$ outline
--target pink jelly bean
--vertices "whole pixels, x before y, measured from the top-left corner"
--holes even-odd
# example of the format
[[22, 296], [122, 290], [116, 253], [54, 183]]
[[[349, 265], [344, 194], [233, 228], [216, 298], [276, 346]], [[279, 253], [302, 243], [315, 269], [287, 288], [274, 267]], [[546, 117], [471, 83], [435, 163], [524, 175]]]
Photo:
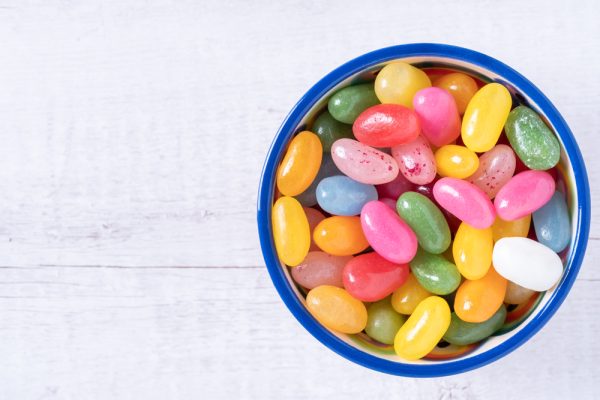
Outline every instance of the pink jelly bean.
[[402, 194], [408, 191], [412, 191], [414, 188], [414, 184], [406, 179], [403, 174], [399, 173], [397, 177], [393, 181], [380, 185], [376, 186], [379, 198], [388, 198], [395, 199], [399, 198]]
[[490, 227], [493, 223], [495, 219], [495, 213], [494, 206], [486, 194], [476, 186], [464, 180], [448, 177], [438, 179], [433, 188], [434, 197], [438, 204], [462, 221], [477, 229], [484, 229]]
[[396, 210], [396, 201], [390, 198], [381, 198], [378, 200], [382, 202], [385, 204], [393, 210]]
[[352, 260], [353, 256], [334, 256], [321, 251], [311, 251], [298, 266], [291, 268], [291, 273], [295, 282], [308, 289], [323, 285], [327, 285], [343, 287], [343, 270], [348, 261]]
[[334, 142], [331, 149], [332, 158], [335, 164], [341, 172], [358, 182], [377, 185], [386, 183], [394, 180], [397, 176], [399, 172], [398, 166], [395, 160], [389, 155], [355, 140], [346, 138], [342, 138]]
[[361, 214], [361, 223], [363, 231], [367, 240], [373, 249], [384, 258], [391, 262], [399, 264], [409, 263], [415, 255], [417, 250], [417, 240], [416, 236], [410, 227], [399, 217], [397, 213], [384, 203], [380, 201], [371, 201], [364, 205]]
[[420, 136], [412, 142], [402, 145], [392, 147], [392, 155], [397, 162], [401, 173], [407, 180], [418, 185], [423, 185], [432, 182], [436, 176], [436, 167], [434, 155], [428, 142], [423, 136]]
[[516, 165], [516, 158], [514, 152], [509, 146], [503, 144], [499, 144], [479, 157], [479, 166], [475, 173], [467, 179], [486, 193], [490, 199], [494, 198], [498, 192], [512, 177], [515, 171]]
[[439, 147], [450, 143], [457, 139], [460, 134], [460, 129], [461, 125], [460, 118], [454, 98], [450, 93], [443, 89], [436, 87], [428, 87], [417, 92], [413, 99], [413, 107], [420, 120], [422, 133], [434, 146]]
[[311, 244], [309, 250], [310, 251], [320, 250], [318, 246], [314, 242], [312, 238], [312, 233], [317, 225], [324, 219], [325, 219], [325, 215], [319, 211], [313, 208], [309, 207], [303, 207], [305, 213], [308, 220], [310, 232], [311, 232]]
[[536, 211], [549, 201], [555, 191], [555, 182], [551, 175], [545, 171], [529, 170], [520, 173], [511, 178], [500, 190], [496, 196], [494, 203], [497, 213], [503, 220], [512, 221], [523, 217]]

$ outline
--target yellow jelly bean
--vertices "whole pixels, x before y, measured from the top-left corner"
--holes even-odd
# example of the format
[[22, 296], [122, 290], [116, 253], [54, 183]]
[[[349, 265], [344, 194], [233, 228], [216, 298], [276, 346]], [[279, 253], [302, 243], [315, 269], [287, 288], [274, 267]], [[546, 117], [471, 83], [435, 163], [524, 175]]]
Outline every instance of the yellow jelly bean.
[[491, 83], [482, 87], [472, 98], [468, 105], [463, 118], [461, 131], [462, 139], [467, 148], [475, 152], [485, 152], [494, 147], [501, 133], [513, 103], [509, 92], [503, 85], [496, 83]]
[[408, 315], [412, 314], [419, 303], [432, 294], [421, 286], [413, 274], [409, 274], [407, 279], [402, 286], [395, 291], [394, 292], [391, 299], [391, 305], [398, 313]]
[[353, 334], [361, 332], [366, 326], [368, 317], [366, 307], [361, 301], [354, 298], [344, 289], [333, 286], [325, 285], [321, 285], [309, 291], [306, 298], [307, 307], [310, 313], [322, 324], [328, 328], [342, 333]]
[[527, 237], [530, 229], [531, 218], [531, 214], [513, 221], [507, 221], [503, 220], [499, 217], [496, 218], [492, 226], [493, 238], [494, 242], [496, 242], [502, 238], [507, 237]]
[[479, 159], [475, 153], [464, 146], [454, 145], [446, 145], [439, 148], [435, 153], [435, 158], [438, 174], [444, 177], [451, 177], [461, 179], [466, 178], [474, 174], [479, 166]]
[[465, 74], [456, 72], [458, 73], [452, 73], [436, 78], [433, 82], [433, 86], [435, 86], [449, 91], [456, 103], [458, 112], [462, 115], [464, 113], [468, 103], [477, 91], [478, 89], [477, 84], [473, 78]]
[[467, 279], [472, 280], [479, 279], [486, 275], [492, 263], [492, 254], [494, 245], [492, 232], [492, 228], [480, 229], [476, 229], [463, 221], [457, 230], [453, 244], [453, 257], [456, 265], [461, 274]]
[[277, 253], [282, 262], [290, 266], [295, 266], [301, 263], [308, 253], [311, 242], [310, 230], [308, 221], [305, 213], [301, 205], [295, 198], [284, 196], [278, 199], [273, 206], [272, 215], [273, 236]]
[[351, 216], [335, 216], [324, 219], [316, 226], [313, 235], [313, 239], [319, 248], [329, 254], [339, 256], [347, 256], [359, 253], [366, 249], [369, 245], [364, 235], [359, 217]]
[[476, 323], [483, 322], [492, 317], [502, 304], [505, 296], [507, 285], [507, 280], [498, 274], [492, 266], [483, 278], [475, 280], [465, 280], [459, 287], [456, 293], [454, 303], [454, 310], [457, 316], [463, 321]]
[[399, 330], [395, 337], [394, 344], [394, 348], [397, 355], [408, 360], [414, 360], [422, 358], [431, 352], [446, 332], [450, 324], [451, 316], [450, 308], [447, 303], [443, 298], [436, 296], [430, 296], [424, 300], [418, 305], [413, 313]]
[[416, 92], [432, 85], [426, 73], [419, 69], [409, 64], [402, 62], [394, 62], [385, 66], [379, 73], [376, 78], [374, 86], [376, 95], [381, 103], [388, 103], [399, 104], [413, 109], [413, 98]]
[[277, 171], [277, 186], [280, 192], [287, 196], [295, 196], [300, 194], [306, 190], [311, 184], [315, 178], [319, 170], [321, 163], [323, 151], [322, 145], [317, 135], [308, 131], [303, 131], [294, 137], [290, 143], [287, 151]]

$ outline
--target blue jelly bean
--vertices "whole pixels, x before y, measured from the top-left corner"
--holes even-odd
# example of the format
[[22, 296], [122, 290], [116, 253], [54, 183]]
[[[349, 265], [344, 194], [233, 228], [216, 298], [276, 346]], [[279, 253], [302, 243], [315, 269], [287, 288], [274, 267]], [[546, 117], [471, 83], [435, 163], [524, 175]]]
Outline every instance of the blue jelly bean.
[[311, 185], [302, 193], [294, 197], [304, 206], [311, 207], [317, 204], [316, 190], [319, 183], [322, 179], [335, 175], [341, 174], [341, 173], [333, 161], [329, 153], [324, 153], [322, 159], [321, 165], [318, 173]]
[[570, 241], [571, 235], [571, 231], [568, 210], [564, 195], [559, 192], [555, 192], [550, 200], [544, 206], [533, 213], [533, 221], [537, 238], [539, 242], [550, 248], [556, 252], [560, 252], [566, 248]]
[[358, 182], [344, 175], [337, 175], [323, 179], [318, 185], [316, 193], [319, 206], [325, 211], [333, 215], [350, 216], [360, 214], [362, 208], [367, 202], [379, 199], [375, 186]]

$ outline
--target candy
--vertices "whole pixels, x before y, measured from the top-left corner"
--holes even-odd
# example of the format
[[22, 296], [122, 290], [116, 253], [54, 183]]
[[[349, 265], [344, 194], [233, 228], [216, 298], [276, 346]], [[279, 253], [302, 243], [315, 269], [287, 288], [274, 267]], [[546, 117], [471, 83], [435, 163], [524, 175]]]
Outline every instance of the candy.
[[557, 283], [561, 276], [563, 271], [563, 266], [560, 257], [551, 249], [542, 244], [528, 238], [510, 237], [500, 239], [495, 245], [493, 252], [493, 264], [499, 274], [505, 278], [527, 289], [538, 291], [544, 291], [549, 289]]
[[317, 187], [317, 198], [319, 206], [325, 211], [334, 215], [350, 216], [359, 214], [364, 204], [370, 201], [377, 200], [378, 196], [377, 192], [374, 186], [357, 182], [346, 176], [340, 175], [336, 175], [322, 180]]
[[308, 221], [302, 207], [298, 201], [291, 197], [283, 196], [277, 200], [273, 206], [272, 213], [272, 221], [273, 237], [277, 253], [282, 261], [289, 266], [295, 266], [301, 263], [308, 253], [310, 246], [310, 231]]
[[412, 314], [419, 303], [432, 294], [421, 286], [415, 277], [411, 272], [402, 286], [396, 290], [394, 292], [391, 298], [391, 304], [398, 313], [408, 315]]
[[320, 181], [327, 177], [341, 174], [341, 173], [333, 161], [329, 153], [324, 153], [322, 159], [321, 165], [317, 174], [317, 175], [309, 187], [303, 192], [295, 197], [302, 205], [311, 207], [317, 204], [316, 189]]
[[510, 112], [505, 125], [505, 131], [509, 141], [514, 150], [525, 165], [531, 169], [538, 170], [546, 170], [552, 168], [558, 163], [560, 156], [560, 146], [557, 138], [536, 113], [526, 106], [518, 106]]
[[507, 221], [513, 221], [532, 213], [540, 208], [549, 201], [555, 190], [555, 183], [551, 175], [546, 172], [540, 171], [529, 170], [520, 173], [511, 178], [500, 190], [496, 196], [494, 202], [495, 208], [499, 217]]
[[367, 109], [360, 114], [353, 124], [353, 132], [357, 140], [367, 145], [375, 147], [388, 147], [408, 143], [412, 141], [419, 135], [421, 128], [417, 115], [412, 109], [396, 104], [378, 104]]
[[439, 208], [433, 202], [423, 195], [415, 192], [405, 192], [398, 200], [396, 206], [397, 211], [400, 216], [411, 228], [415, 234], [419, 244], [425, 251], [435, 254], [439, 254], [445, 251], [449, 246], [451, 239], [450, 229], [447, 222]]
[[436, 175], [436, 166], [433, 153], [429, 145], [424, 137], [418, 136], [416, 139], [409, 143], [392, 147], [392, 155], [396, 161], [403, 176], [410, 182], [420, 185], [427, 184], [433, 181]]
[[440, 210], [443, 214], [452, 232], [456, 231], [461, 223], [461, 221], [456, 217], [438, 204], [433, 195], [433, 187], [436, 181], [435, 180], [429, 184], [416, 186], [414, 190], [415, 191], [425, 196], [437, 205]]
[[360, 84], [346, 87], [335, 93], [330, 99], [328, 103], [328, 109], [330, 114], [338, 121], [348, 124], [352, 124], [361, 113], [366, 109], [380, 103], [374, 91], [373, 82], [370, 83]]
[[365, 332], [372, 338], [384, 344], [393, 344], [395, 336], [402, 325], [403, 325], [407, 318], [403, 315], [397, 313], [390, 304], [389, 299], [385, 299], [372, 304], [368, 308], [368, 318]]
[[462, 140], [466, 147], [475, 152], [485, 152], [491, 149], [497, 142], [506, 121], [512, 105], [512, 100], [510, 94], [506, 88], [500, 84], [496, 83], [490, 83], [479, 89], [469, 102], [463, 117], [461, 131]]
[[325, 219], [325, 216], [319, 211], [313, 208], [307, 207], [303, 207], [309, 225], [309, 229], [311, 234], [311, 244], [309, 250], [310, 251], [320, 250], [316, 245], [312, 239], [312, 233], [314, 229], [321, 221]]
[[480, 341], [490, 336], [501, 328], [503, 325], [507, 315], [507, 311], [505, 306], [501, 305], [498, 309], [488, 320], [478, 323], [467, 322], [463, 321], [454, 313], [451, 314], [451, 320], [450, 325], [443, 337], [444, 340], [455, 345], [469, 345]]
[[338, 257], [319, 251], [311, 251], [301, 263], [295, 267], [291, 269], [291, 274], [295, 282], [308, 289], [312, 289], [318, 286], [325, 285], [343, 287], [342, 271], [347, 262], [351, 260], [351, 256]]
[[353, 334], [361, 332], [366, 326], [368, 317], [366, 308], [362, 302], [354, 298], [345, 290], [334, 286], [324, 285], [310, 290], [306, 298], [306, 304], [309, 311], [319, 322], [328, 328], [342, 333]]
[[515, 172], [516, 164], [516, 159], [513, 150], [508, 146], [503, 144], [499, 144], [479, 157], [479, 166], [475, 172], [467, 179], [486, 193], [490, 199], [493, 199], [501, 188], [508, 182]]
[[400, 264], [404, 264], [413, 259], [417, 249], [417, 239], [414, 233], [408, 225], [391, 209], [385, 204], [379, 201], [371, 201], [363, 207], [360, 218], [364, 234], [371, 247], [384, 258], [394, 263]]
[[433, 195], [438, 204], [462, 221], [467, 223], [475, 228], [484, 229], [492, 225], [495, 219], [495, 211], [493, 205], [487, 196], [482, 190], [470, 183], [459, 179], [446, 177], [441, 179], [436, 182], [433, 188]]
[[451, 94], [445, 90], [435, 87], [428, 87], [417, 92], [413, 100], [413, 105], [415, 112], [418, 116], [423, 134], [429, 142], [438, 147], [451, 143], [459, 137], [461, 124], [455, 101]]
[[458, 112], [462, 115], [465, 111], [469, 102], [478, 90], [478, 86], [474, 79], [467, 75], [462, 73], [451, 73], [434, 79], [433, 86], [447, 90], [454, 98]]
[[478, 323], [486, 321], [491, 318], [502, 304], [504, 299], [507, 285], [507, 280], [503, 277], [492, 267], [491, 267], [483, 278], [475, 280], [465, 280], [458, 289], [455, 296], [454, 306], [454, 310], [457, 316], [462, 320], [466, 322]]
[[394, 180], [399, 172], [397, 163], [391, 156], [357, 141], [350, 139], [339, 139], [332, 146], [332, 154], [333, 160], [342, 173], [359, 182], [369, 184], [383, 184]]
[[553, 194], [551, 199], [542, 207], [533, 213], [533, 219], [537, 240], [558, 253], [565, 249], [569, 243], [571, 238], [571, 231], [568, 211], [566, 202], [563, 194], [557, 191]]
[[459, 271], [466, 279], [473, 280], [482, 278], [488, 271], [492, 262], [493, 241], [492, 228], [481, 229], [477, 229], [463, 222], [456, 233], [453, 244], [453, 258]]
[[334, 216], [325, 219], [318, 224], [313, 232], [313, 239], [319, 248], [329, 254], [339, 256], [347, 256], [359, 253], [365, 250], [369, 245], [362, 231], [360, 218], [351, 216]]
[[388, 206], [390, 209], [395, 210], [396, 208], [396, 201], [390, 198], [380, 198], [379, 201], [380, 201]]
[[456, 266], [441, 255], [430, 254], [420, 249], [410, 263], [410, 269], [421, 286], [429, 292], [440, 295], [445, 295], [454, 291], [459, 285], [461, 281], [461, 276]]
[[493, 239], [495, 243], [503, 237], [527, 237], [530, 229], [531, 215], [529, 214], [513, 221], [506, 221], [497, 216], [496, 220], [492, 226]]
[[515, 283], [509, 281], [508, 284], [504, 300], [505, 303], [510, 304], [521, 304], [525, 302], [531, 298], [536, 291], [524, 288], [520, 286]]
[[308, 188], [315, 178], [319, 170], [321, 164], [322, 154], [322, 147], [318, 138], [314, 133], [307, 131], [303, 131], [293, 138], [283, 159], [277, 171], [277, 187], [282, 194], [288, 196], [294, 196], [300, 194]]
[[325, 111], [314, 121], [312, 129], [318, 136], [322, 144], [324, 152], [330, 152], [332, 144], [337, 140], [343, 138], [353, 138], [352, 126], [347, 124], [342, 123], [335, 119], [329, 112]]
[[435, 160], [438, 174], [443, 177], [451, 177], [461, 179], [467, 178], [468, 177], [475, 173], [479, 166], [479, 159], [476, 154], [464, 146], [452, 145], [446, 145], [439, 148], [435, 153]]
[[413, 190], [414, 184], [406, 179], [403, 174], [399, 174], [394, 180], [384, 184], [378, 185], [376, 187], [379, 197], [380, 198], [391, 198], [395, 201], [399, 196], [405, 192]]
[[394, 349], [397, 355], [408, 360], [415, 360], [424, 357], [432, 351], [447, 330], [450, 324], [450, 309], [447, 303], [443, 298], [436, 296], [431, 296], [422, 301], [417, 307], [413, 313], [399, 330], [395, 337], [394, 344]]
[[354, 297], [363, 301], [372, 302], [380, 300], [390, 295], [406, 281], [409, 272], [409, 268], [407, 264], [395, 264], [385, 259], [376, 253], [369, 253], [356, 256], [346, 264], [343, 270], [343, 281], [345, 289]]
[[408, 107], [412, 107], [412, 101], [415, 94], [422, 89], [431, 86], [431, 82], [425, 72], [409, 64], [402, 62], [394, 62], [388, 64], [379, 71], [374, 84], [375, 92], [381, 103], [388, 103], [399, 104]]

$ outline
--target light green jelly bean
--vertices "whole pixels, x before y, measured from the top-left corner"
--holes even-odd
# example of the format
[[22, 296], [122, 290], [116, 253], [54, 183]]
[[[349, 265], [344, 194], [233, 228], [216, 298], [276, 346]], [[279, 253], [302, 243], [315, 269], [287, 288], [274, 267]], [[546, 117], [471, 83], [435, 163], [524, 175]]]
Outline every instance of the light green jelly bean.
[[328, 109], [330, 114], [338, 121], [348, 124], [352, 124], [360, 114], [366, 109], [372, 106], [380, 103], [375, 93], [373, 83], [365, 83], [344, 88], [335, 93], [330, 99], [328, 103]]
[[452, 344], [459, 345], [466, 345], [478, 342], [490, 336], [501, 328], [505, 321], [507, 314], [506, 306], [502, 305], [494, 315], [486, 321], [479, 323], [472, 323], [463, 321], [454, 313], [451, 314], [451, 323], [443, 338], [446, 341]]
[[393, 344], [395, 336], [400, 328], [404, 323], [406, 321], [407, 317], [396, 312], [392, 307], [388, 296], [387, 298], [371, 304], [368, 308], [368, 319], [365, 331], [370, 337], [384, 344]]
[[427, 290], [432, 293], [439, 295], [444, 295], [449, 294], [457, 289], [461, 281], [461, 276], [456, 266], [441, 255], [431, 254], [419, 248], [416, 255], [410, 263], [410, 268], [418, 282]]
[[436, 205], [424, 195], [414, 192], [406, 192], [399, 197], [396, 207], [398, 213], [401, 217], [413, 230], [418, 240], [419, 245], [426, 251], [433, 254], [441, 254], [448, 248], [451, 242], [451, 233], [447, 222], [442, 213]]
[[351, 125], [345, 124], [333, 118], [329, 112], [325, 111], [315, 120], [312, 127], [312, 131], [318, 136], [322, 144], [324, 152], [330, 152], [332, 144], [337, 140], [343, 138], [354, 138]]
[[505, 124], [505, 132], [510, 143], [515, 152], [524, 164], [531, 169], [540, 170], [546, 170], [552, 168], [558, 163], [560, 156], [560, 146], [558, 140], [554, 134], [542, 120], [536, 112], [525, 106], [518, 106], [510, 112], [507, 120]]

